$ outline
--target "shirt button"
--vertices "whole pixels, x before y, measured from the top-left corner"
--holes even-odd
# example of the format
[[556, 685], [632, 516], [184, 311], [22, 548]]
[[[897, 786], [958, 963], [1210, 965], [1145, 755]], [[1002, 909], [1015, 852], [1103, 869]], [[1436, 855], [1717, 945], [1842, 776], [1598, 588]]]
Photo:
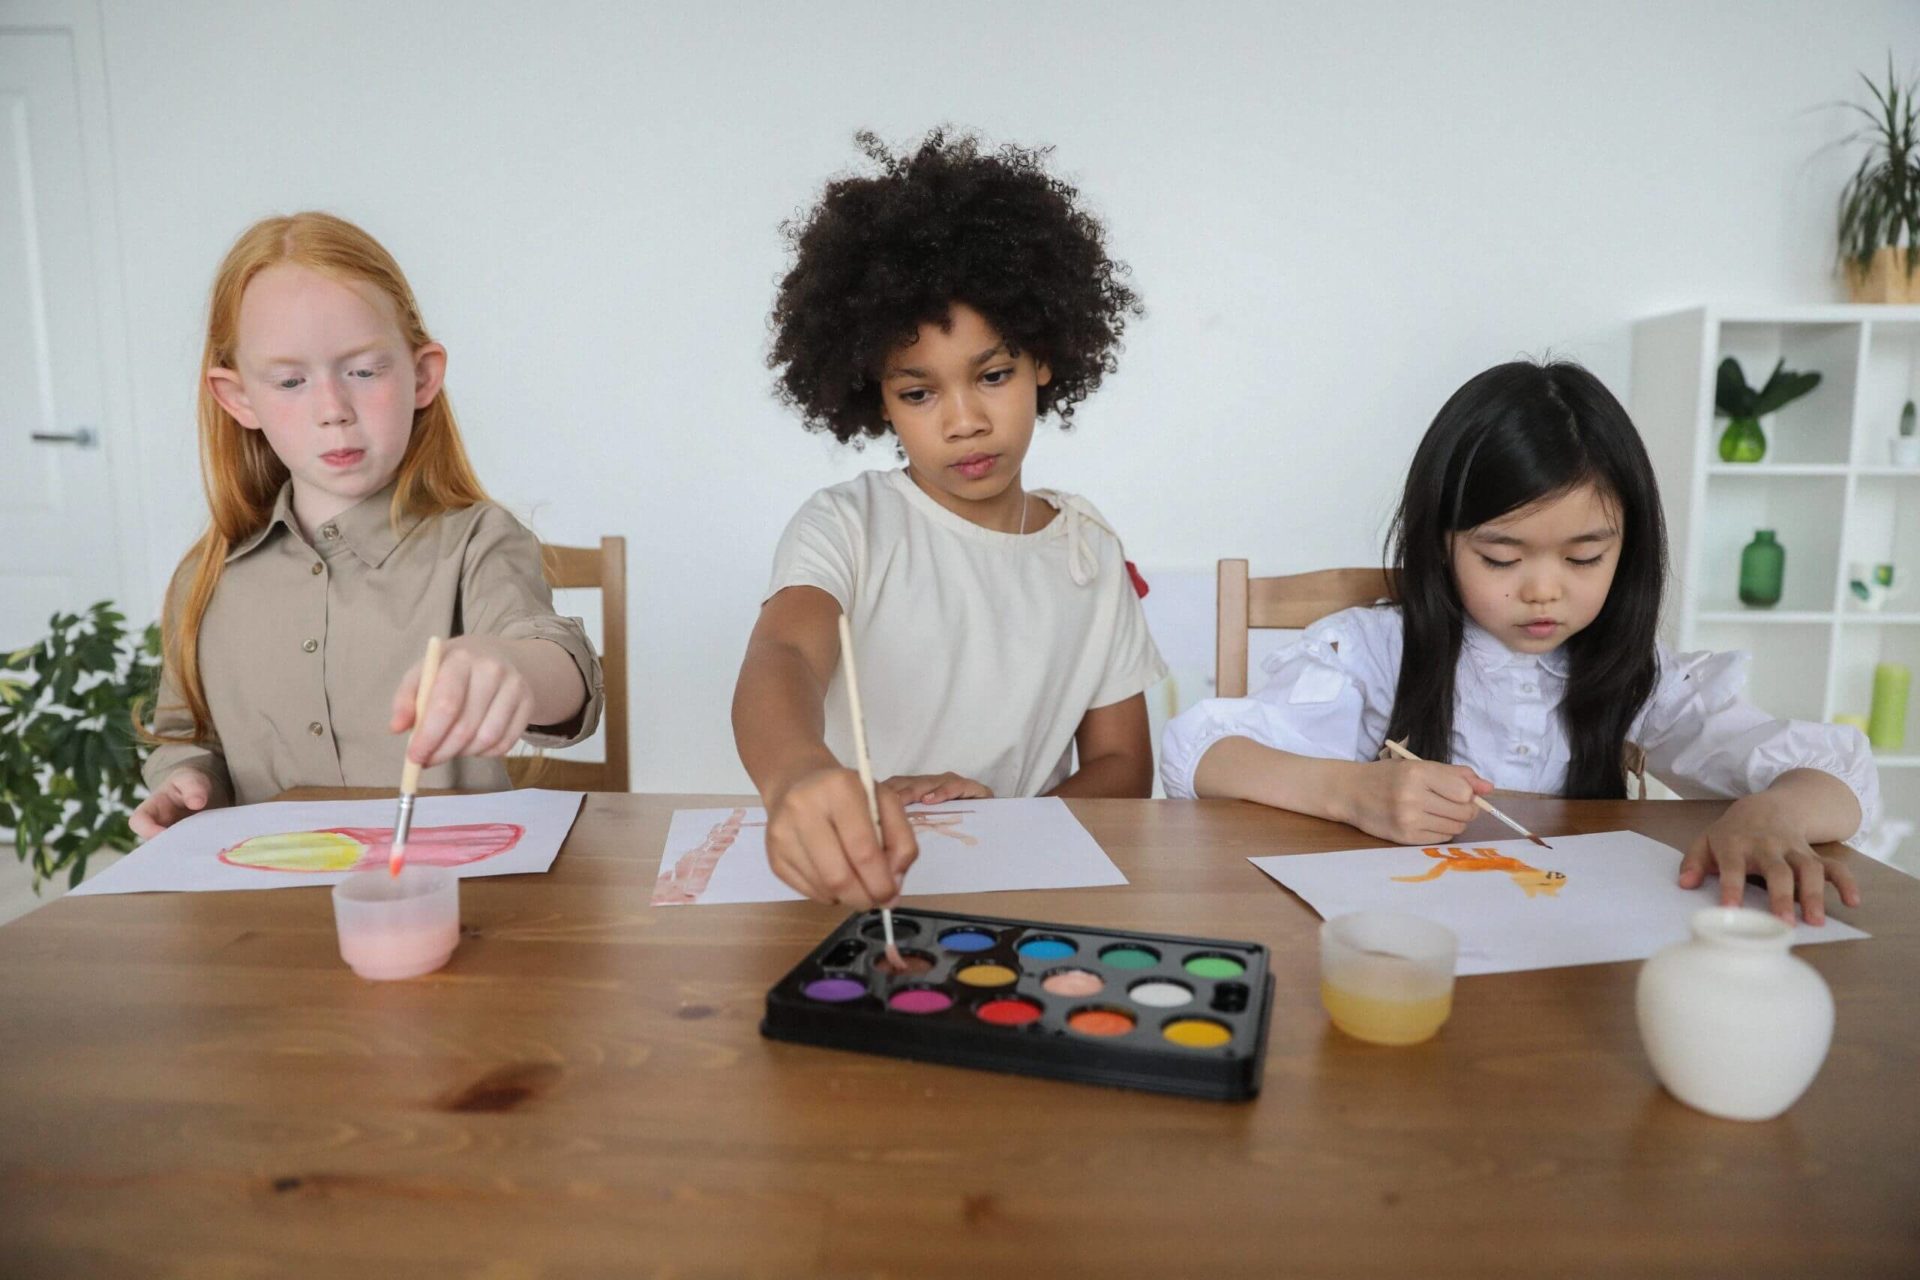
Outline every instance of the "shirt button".
[[340, 536], [337, 526], [331, 523], [322, 527], [321, 531], [324, 538], [330, 540], [336, 539]]
[[322, 735], [324, 731], [323, 725], [319, 721], [309, 723], [308, 730], [310, 734], [317, 737]]
[[317, 640], [310, 638], [303, 643], [303, 647], [304, 651], [310, 654], [316, 652], [319, 646]]
[[310, 573], [317, 576], [322, 573], [324, 567], [321, 562], [314, 562], [310, 569]]
[[1532, 752], [1532, 748], [1526, 744], [1518, 744], [1514, 749], [1515, 754], [1522, 757], [1529, 756]]
[[1526, 683], [1519, 686], [1522, 692], [1528, 694], [1532, 694], [1536, 692], [1536, 685], [1532, 683]]

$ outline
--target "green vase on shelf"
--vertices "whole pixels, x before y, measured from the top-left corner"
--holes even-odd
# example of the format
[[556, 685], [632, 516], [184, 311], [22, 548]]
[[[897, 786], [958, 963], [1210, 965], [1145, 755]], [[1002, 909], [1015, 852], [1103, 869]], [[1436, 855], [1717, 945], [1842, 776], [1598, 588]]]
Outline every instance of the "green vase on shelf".
[[1818, 387], [1823, 377], [1818, 371], [1792, 372], [1785, 370], [1782, 358], [1758, 390], [1749, 385], [1739, 361], [1730, 355], [1722, 360], [1716, 372], [1715, 413], [1730, 420], [1719, 442], [1719, 457], [1726, 463], [1754, 463], [1763, 459], [1768, 444], [1759, 424], [1760, 419], [1776, 412]]
[[1744, 548], [1741, 558], [1738, 596], [1743, 604], [1754, 607], [1770, 607], [1778, 603], [1782, 594], [1784, 572], [1785, 550], [1777, 541], [1774, 530], [1762, 529], [1756, 531], [1753, 541]]
[[1757, 420], [1752, 418], [1737, 417], [1730, 419], [1719, 441], [1719, 456], [1723, 462], [1736, 463], [1756, 463], [1765, 457], [1766, 440]]

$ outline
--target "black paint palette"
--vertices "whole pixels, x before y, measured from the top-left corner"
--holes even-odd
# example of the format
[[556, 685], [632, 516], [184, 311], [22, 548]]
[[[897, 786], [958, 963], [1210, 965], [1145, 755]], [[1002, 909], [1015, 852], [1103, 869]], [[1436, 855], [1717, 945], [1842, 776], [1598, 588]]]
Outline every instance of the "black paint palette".
[[877, 911], [850, 916], [768, 992], [761, 1032], [774, 1039], [929, 1061], [1226, 1100], [1246, 1100], [1259, 1093], [1272, 988], [1267, 949], [1252, 943], [897, 909], [892, 913], [906, 972], [886, 972], [882, 924]]

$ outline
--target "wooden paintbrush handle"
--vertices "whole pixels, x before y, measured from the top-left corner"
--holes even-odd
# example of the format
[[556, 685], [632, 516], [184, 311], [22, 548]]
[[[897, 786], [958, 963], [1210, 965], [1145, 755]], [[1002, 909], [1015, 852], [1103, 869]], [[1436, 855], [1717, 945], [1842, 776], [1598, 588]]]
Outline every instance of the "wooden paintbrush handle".
[[866, 741], [863, 710], [860, 697], [849, 621], [844, 613], [838, 618], [838, 628], [846, 677], [846, 683], [856, 756], [856, 764], [877, 838], [883, 840], [878, 809], [876, 788]]
[[[409, 735], [409, 745], [420, 727], [441, 659], [442, 641], [439, 636], [429, 638], [415, 699], [415, 723]], [[404, 764], [400, 790], [402, 794], [413, 794], [417, 789], [422, 766], [410, 758]]]
[[1387, 738], [1384, 743], [1384, 748], [1400, 758], [1409, 761], [1420, 762], [1421, 758], [1414, 754], [1401, 743]]

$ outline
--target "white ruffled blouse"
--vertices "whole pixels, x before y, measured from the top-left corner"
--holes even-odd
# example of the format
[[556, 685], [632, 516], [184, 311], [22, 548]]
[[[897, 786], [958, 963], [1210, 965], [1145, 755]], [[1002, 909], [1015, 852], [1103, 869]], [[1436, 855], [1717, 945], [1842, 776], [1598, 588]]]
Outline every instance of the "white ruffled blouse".
[[[1371, 762], [1382, 750], [1396, 692], [1404, 637], [1401, 612], [1389, 606], [1362, 606], [1324, 618], [1262, 664], [1270, 681], [1250, 698], [1203, 700], [1166, 725], [1160, 769], [1168, 796], [1193, 797], [1193, 773], [1205, 751], [1221, 739], [1235, 735], [1299, 755]], [[1866, 738], [1853, 727], [1774, 718], [1745, 700], [1747, 653], [1676, 653], [1661, 645], [1655, 690], [1629, 729], [1627, 740], [1645, 750], [1648, 770], [1679, 794], [1691, 798], [1733, 798], [1759, 792], [1787, 771], [1808, 767], [1836, 776], [1854, 792], [1862, 809], [1861, 831], [1871, 830], [1879, 818], [1879, 782]], [[1468, 620], [1456, 674], [1452, 761], [1469, 765], [1501, 789], [1559, 794], [1565, 785], [1572, 750], [1556, 710], [1565, 689], [1568, 659], [1562, 648], [1539, 656], [1515, 652]]]

